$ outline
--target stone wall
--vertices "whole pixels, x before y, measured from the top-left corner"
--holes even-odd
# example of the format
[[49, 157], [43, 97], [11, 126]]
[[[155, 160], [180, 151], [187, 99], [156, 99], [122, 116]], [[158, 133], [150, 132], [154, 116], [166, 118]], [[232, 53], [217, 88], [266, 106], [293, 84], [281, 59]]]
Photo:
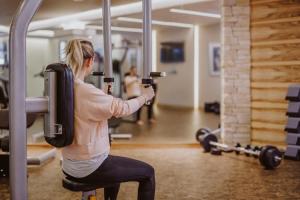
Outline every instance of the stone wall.
[[221, 101], [222, 112], [221, 113], [221, 118], [222, 136], [225, 143], [233, 143], [240, 142], [244, 144], [246, 143], [250, 143], [251, 137], [251, 112], [250, 81], [250, 32], [250, 0], [222, 0], [222, 18], [221, 22], [222, 32], [221, 40], [222, 44], [222, 73], [221, 78], [222, 83], [221, 94], [222, 94]]

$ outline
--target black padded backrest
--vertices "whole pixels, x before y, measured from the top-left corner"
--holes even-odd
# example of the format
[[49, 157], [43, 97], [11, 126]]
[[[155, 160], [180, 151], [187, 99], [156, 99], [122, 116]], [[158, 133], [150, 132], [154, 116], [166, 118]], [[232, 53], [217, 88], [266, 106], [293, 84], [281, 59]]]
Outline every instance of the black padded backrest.
[[72, 144], [74, 136], [74, 80], [72, 71], [70, 67], [65, 64], [59, 63], [54, 63], [56, 64], [51, 64], [47, 66], [46, 71], [56, 71], [57, 82], [56, 86], [57, 86], [57, 123], [62, 125], [62, 134], [56, 134], [55, 137], [45, 137], [45, 140], [51, 145], [57, 147], [64, 147]]

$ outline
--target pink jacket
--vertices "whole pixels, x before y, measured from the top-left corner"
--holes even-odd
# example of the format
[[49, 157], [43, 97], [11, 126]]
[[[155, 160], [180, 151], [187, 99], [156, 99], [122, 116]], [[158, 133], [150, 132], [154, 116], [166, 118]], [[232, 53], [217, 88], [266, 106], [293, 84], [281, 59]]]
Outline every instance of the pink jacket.
[[145, 98], [142, 96], [131, 100], [125, 101], [106, 94], [101, 90], [76, 78], [74, 85], [74, 105], [75, 109], [74, 118], [74, 140], [72, 144], [63, 148], [62, 153], [63, 157], [66, 158], [76, 160], [86, 160], [110, 150], [108, 131], [108, 124], [107, 120], [113, 116], [118, 117], [128, 116], [138, 110], [145, 102]]

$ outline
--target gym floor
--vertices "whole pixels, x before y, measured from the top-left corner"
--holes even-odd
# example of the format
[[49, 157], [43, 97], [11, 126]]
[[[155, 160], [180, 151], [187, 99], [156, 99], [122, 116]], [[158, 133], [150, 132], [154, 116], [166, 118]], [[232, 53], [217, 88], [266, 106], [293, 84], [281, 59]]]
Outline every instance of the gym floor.
[[[133, 139], [129, 141], [115, 141], [112, 147], [112, 154], [131, 157], [147, 162], [155, 167], [157, 183], [156, 200], [196, 200], [205, 199], [210, 200], [220, 199], [224, 200], [260, 199], [264, 200], [269, 199], [299, 199], [300, 193], [300, 176], [299, 163], [297, 162], [286, 160], [278, 169], [271, 171], [264, 170], [258, 163], [257, 159], [251, 157], [241, 156], [237, 156], [233, 154], [223, 154], [223, 156], [215, 156], [203, 153], [202, 149], [195, 143], [194, 134], [197, 129], [204, 126], [208, 126], [213, 128], [217, 127], [219, 121], [218, 116], [201, 112], [182, 110], [170, 110], [166, 108], [157, 108], [157, 123], [140, 127], [133, 124], [124, 124], [119, 128], [118, 132], [126, 132], [130, 131], [133, 135]], [[29, 179], [28, 183], [30, 200], [47, 200], [52, 199], [59, 200], [80, 199], [80, 193], [76, 193], [65, 190], [61, 185], [60, 150], [56, 158], [38, 167], [29, 167]], [[137, 183], [125, 183], [122, 184], [118, 199], [123, 200], [131, 200], [136, 199], [137, 191]], [[3, 180], [0, 183], [0, 200], [9, 200], [8, 187]], [[29, 155], [46, 150], [45, 147], [29, 147]], [[39, 131], [41, 122], [39, 120], [30, 130], [29, 132]], [[99, 189], [98, 193], [99, 197], [103, 197], [103, 191]]]
[[[177, 109], [159, 106], [155, 106], [154, 110], [155, 114], [156, 122], [152, 124], [147, 122], [147, 109], [144, 107], [141, 114], [144, 125], [140, 126], [133, 123], [122, 123], [120, 127], [115, 130], [116, 133], [130, 133], [134, 136], [129, 140], [115, 140], [114, 143], [145, 144], [179, 144], [196, 143], [195, 134], [198, 129], [202, 127], [208, 127], [212, 129], [217, 129], [220, 121], [219, 116], [212, 113], [205, 113], [202, 111], [196, 111], [192, 109]], [[43, 131], [43, 121], [40, 117], [28, 131], [28, 143], [33, 143], [32, 137], [34, 133], [39, 133]], [[125, 118], [132, 121], [133, 117]], [[36, 142], [41, 142], [44, 140], [39, 140]]]
[[[236, 156], [233, 154], [228, 154], [221, 156], [213, 156], [209, 154], [204, 154], [201, 149], [196, 147], [188, 148], [157, 148], [153, 149], [145, 148], [132, 149], [124, 148], [114, 148], [111, 154], [127, 156], [148, 162], [153, 165], [156, 170], [157, 187], [156, 196], [157, 200], [217, 200], [215, 199], [229, 200], [258, 199], [256, 200], [278, 199], [282, 200], [299, 199], [300, 193], [300, 177], [299, 162], [286, 161], [277, 169], [273, 171], [268, 171], [261, 168], [256, 159], [243, 156]], [[41, 167], [29, 167], [29, 200], [47, 200], [52, 199], [59, 200], [80, 199], [80, 193], [75, 193], [65, 190], [61, 185], [61, 172], [59, 162], [59, 156], [54, 160], [50, 161]], [[136, 199], [137, 191], [137, 183], [123, 183], [121, 187], [118, 200], [131, 200]], [[0, 200], [9, 200], [8, 190], [7, 186], [0, 182]], [[103, 197], [103, 190], [98, 190], [98, 195]]]

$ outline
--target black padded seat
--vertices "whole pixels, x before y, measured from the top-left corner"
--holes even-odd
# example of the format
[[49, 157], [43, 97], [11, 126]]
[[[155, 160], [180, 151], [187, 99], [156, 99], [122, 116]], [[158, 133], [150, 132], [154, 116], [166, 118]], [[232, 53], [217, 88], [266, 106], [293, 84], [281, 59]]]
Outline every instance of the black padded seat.
[[77, 182], [71, 180], [66, 177], [64, 177], [62, 183], [64, 188], [65, 188], [71, 191], [77, 192], [81, 192], [92, 191], [100, 188], [104, 188], [102, 186], [94, 185], [85, 183], [81, 183]]

